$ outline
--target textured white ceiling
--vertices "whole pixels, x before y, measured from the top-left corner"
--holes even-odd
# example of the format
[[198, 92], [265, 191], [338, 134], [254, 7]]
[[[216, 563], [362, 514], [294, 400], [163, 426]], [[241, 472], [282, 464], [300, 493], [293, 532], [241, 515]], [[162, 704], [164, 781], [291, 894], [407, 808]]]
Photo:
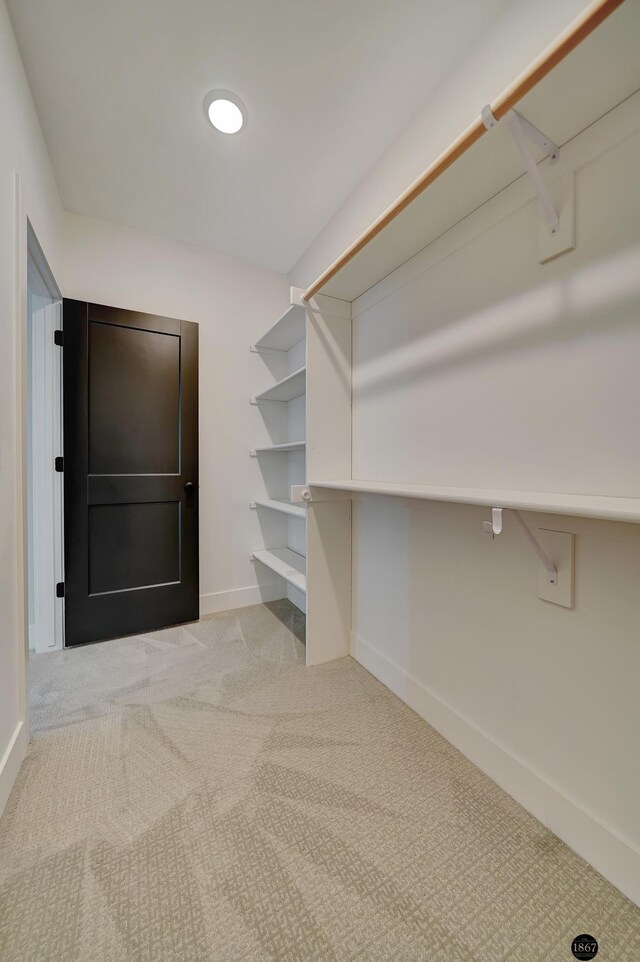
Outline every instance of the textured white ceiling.
[[[460, 59], [505, 0], [107, 0], [7, 0], [65, 208], [237, 256], [249, 262], [282, 271], [288, 270], [372, 165]], [[215, 87], [234, 91], [248, 107], [248, 125], [238, 136], [220, 135], [206, 123], [201, 104], [206, 93]]]

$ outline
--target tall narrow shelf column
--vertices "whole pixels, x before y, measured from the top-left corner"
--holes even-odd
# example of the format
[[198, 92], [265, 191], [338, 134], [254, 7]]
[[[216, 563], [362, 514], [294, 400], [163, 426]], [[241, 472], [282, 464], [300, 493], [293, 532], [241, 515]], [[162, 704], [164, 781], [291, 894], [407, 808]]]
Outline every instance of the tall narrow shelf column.
[[274, 573], [282, 582], [282, 597], [287, 597], [299, 608], [306, 611], [306, 504], [290, 501], [291, 485], [304, 483], [306, 476], [305, 454], [306, 450], [305, 425], [306, 351], [305, 341], [306, 311], [302, 301], [302, 290], [290, 288], [290, 306], [274, 324], [250, 349], [261, 356], [264, 364], [274, 376], [274, 382], [265, 389], [256, 393], [251, 402], [260, 412], [264, 438], [248, 453], [256, 459], [261, 489], [249, 504], [255, 512], [263, 544], [252, 551], [252, 561]]

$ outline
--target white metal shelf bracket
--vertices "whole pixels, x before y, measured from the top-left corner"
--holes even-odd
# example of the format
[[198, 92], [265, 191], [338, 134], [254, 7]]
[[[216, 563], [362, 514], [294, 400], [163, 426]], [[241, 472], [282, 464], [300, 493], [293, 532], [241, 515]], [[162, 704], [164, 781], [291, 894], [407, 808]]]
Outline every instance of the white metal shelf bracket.
[[[548, 190], [543, 181], [534, 157], [531, 152], [528, 141], [532, 142], [544, 151], [552, 165], [558, 160], [560, 153], [559, 147], [528, 120], [512, 108], [505, 116], [510, 131], [525, 167], [533, 183], [540, 205], [548, 224], [550, 233], [554, 235], [559, 231], [559, 217], [552, 201]], [[498, 123], [491, 109], [490, 105], [486, 105], [481, 112], [483, 123], [488, 130], [496, 127]]]
[[503, 528], [503, 510], [511, 510], [532, 547], [545, 568], [547, 573], [547, 579], [550, 584], [556, 584], [558, 579], [558, 574], [557, 567], [537, 539], [525, 521], [520, 511], [516, 509], [506, 509], [493, 507], [492, 510], [492, 521], [483, 521], [483, 528], [494, 537], [502, 532]]

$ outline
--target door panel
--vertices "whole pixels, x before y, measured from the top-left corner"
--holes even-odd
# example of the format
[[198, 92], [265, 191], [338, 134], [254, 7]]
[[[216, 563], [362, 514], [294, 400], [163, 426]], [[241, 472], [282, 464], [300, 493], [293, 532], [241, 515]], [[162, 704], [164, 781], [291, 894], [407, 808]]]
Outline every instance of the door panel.
[[180, 336], [95, 322], [89, 318], [89, 327], [89, 469], [92, 475], [119, 474], [177, 474], [180, 469]]
[[65, 641], [68, 646], [133, 633], [197, 619], [199, 615], [198, 556], [198, 450], [197, 366], [198, 328], [193, 323], [70, 300], [64, 300], [65, 550]]
[[[173, 502], [90, 505], [89, 510], [89, 590], [91, 595], [119, 590], [180, 583], [180, 502]], [[117, 556], [118, 565], [112, 563]]]

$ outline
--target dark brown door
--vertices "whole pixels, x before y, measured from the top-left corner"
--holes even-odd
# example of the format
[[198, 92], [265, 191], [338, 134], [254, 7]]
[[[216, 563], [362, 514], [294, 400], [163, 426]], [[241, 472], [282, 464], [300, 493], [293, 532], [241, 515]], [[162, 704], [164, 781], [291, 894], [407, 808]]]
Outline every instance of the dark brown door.
[[74, 645], [141, 632], [198, 619], [199, 613], [198, 536], [198, 326], [194, 323], [66, 299], [63, 306], [65, 606], [65, 644]]

